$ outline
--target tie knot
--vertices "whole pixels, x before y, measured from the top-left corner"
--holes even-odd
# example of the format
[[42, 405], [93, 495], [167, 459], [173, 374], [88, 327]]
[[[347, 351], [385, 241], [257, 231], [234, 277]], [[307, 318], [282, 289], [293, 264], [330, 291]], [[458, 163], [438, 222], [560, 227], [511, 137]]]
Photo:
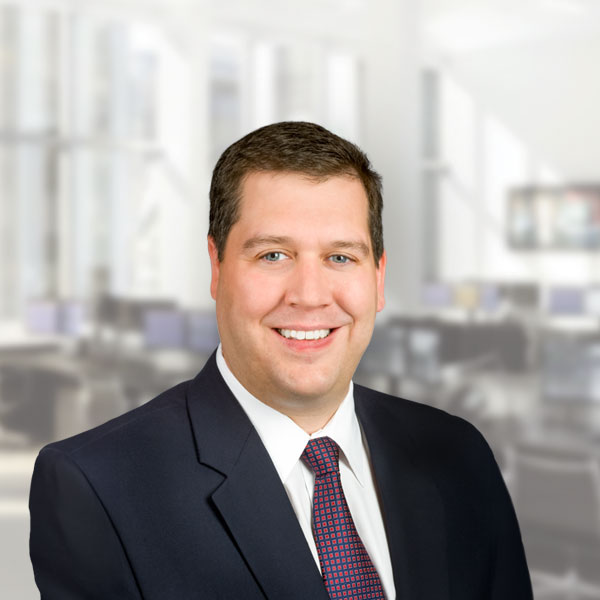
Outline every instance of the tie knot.
[[339, 447], [330, 437], [319, 437], [309, 441], [302, 455], [302, 459], [312, 468], [316, 476], [323, 476], [329, 473], [337, 473], [339, 468]]

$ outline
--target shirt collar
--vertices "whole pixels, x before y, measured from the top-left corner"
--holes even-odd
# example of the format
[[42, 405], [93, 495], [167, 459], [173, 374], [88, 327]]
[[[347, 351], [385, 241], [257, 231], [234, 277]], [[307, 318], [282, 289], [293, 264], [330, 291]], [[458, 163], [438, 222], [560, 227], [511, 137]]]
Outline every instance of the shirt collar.
[[363, 443], [360, 426], [354, 410], [353, 383], [351, 382], [346, 396], [333, 416], [323, 428], [310, 436], [289, 417], [265, 404], [245, 389], [229, 368], [223, 356], [221, 345], [219, 345], [216, 358], [218, 368], [223, 378], [255, 428], [268, 452], [282, 482], [286, 481], [310, 439], [327, 436], [334, 440], [340, 448], [340, 460], [345, 461], [361, 485], [365, 484], [368, 474], [365, 453], [362, 449]]

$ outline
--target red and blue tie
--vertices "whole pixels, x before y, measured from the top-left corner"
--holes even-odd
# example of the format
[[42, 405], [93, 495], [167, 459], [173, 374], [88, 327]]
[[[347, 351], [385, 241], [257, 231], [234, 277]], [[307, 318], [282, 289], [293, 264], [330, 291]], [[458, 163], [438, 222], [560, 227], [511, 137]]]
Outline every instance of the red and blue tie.
[[333, 440], [327, 437], [321, 437], [310, 440], [302, 455], [302, 459], [311, 467], [315, 474], [315, 480], [313, 504], [313, 531], [325, 585], [331, 599], [376, 600], [384, 600], [385, 596], [379, 576], [357, 532], [342, 489], [339, 471], [339, 448]]

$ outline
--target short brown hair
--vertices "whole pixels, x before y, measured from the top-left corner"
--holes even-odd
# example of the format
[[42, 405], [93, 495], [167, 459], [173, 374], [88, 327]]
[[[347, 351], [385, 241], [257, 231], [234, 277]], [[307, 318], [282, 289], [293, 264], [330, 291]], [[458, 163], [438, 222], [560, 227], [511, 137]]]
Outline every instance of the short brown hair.
[[210, 193], [209, 235], [213, 238], [217, 248], [219, 261], [223, 259], [226, 242], [231, 227], [238, 221], [242, 182], [247, 175], [254, 172], [286, 172], [301, 173], [317, 180], [324, 180], [334, 176], [345, 175], [358, 178], [363, 185], [368, 199], [368, 223], [375, 262], [378, 263], [383, 253], [382, 201], [382, 184], [380, 175], [373, 170], [367, 156], [354, 144], [313, 123], [303, 122], [280, 122], [260, 128], [248, 134], [227, 148], [220, 157], [213, 171]]

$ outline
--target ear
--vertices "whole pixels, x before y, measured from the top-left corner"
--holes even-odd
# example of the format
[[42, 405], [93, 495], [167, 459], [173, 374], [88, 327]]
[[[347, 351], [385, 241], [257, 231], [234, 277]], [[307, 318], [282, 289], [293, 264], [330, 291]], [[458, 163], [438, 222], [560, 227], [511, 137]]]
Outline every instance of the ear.
[[210, 289], [211, 297], [216, 301], [216, 297], [219, 279], [220, 269], [220, 262], [218, 256], [218, 252], [216, 244], [212, 236], [207, 236], [208, 245], [208, 249], [211, 265], [211, 280]]
[[385, 304], [384, 290], [385, 278], [385, 273], [387, 260], [387, 256], [385, 250], [384, 250], [382, 255], [379, 261], [376, 271], [376, 279], [377, 301], [377, 312], [379, 312], [384, 308]]

